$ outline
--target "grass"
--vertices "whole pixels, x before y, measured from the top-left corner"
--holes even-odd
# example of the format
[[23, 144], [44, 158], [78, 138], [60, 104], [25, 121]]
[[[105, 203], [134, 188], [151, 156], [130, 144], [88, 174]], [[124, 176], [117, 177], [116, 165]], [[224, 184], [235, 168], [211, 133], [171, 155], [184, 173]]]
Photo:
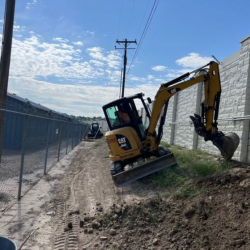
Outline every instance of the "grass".
[[178, 199], [184, 199], [191, 198], [197, 196], [205, 191], [203, 190], [205, 189], [199, 189], [196, 187], [192, 185], [188, 186], [184, 186], [183, 188], [182, 186], [180, 190], [176, 191], [173, 197], [173, 198]]
[[224, 161], [219, 161], [218, 158], [205, 152], [199, 151], [190, 150], [183, 148], [178, 147], [180, 146], [171, 146], [170, 149], [173, 153], [177, 162], [179, 167], [191, 178], [196, 178], [205, 177], [211, 175], [215, 173], [219, 174], [223, 173], [227, 171], [233, 166], [232, 163]]
[[204, 191], [200, 189], [198, 190], [195, 186], [195, 181], [199, 180], [205, 177], [215, 174], [220, 175], [227, 172], [232, 168], [233, 164], [229, 162], [223, 161], [218, 160], [218, 157], [214, 156], [202, 151], [196, 150], [198, 151], [189, 150], [180, 146], [171, 146], [167, 143], [163, 141], [162, 145], [168, 148], [172, 151], [174, 155], [178, 165], [161, 171], [156, 175], [152, 177], [151, 181], [152, 185], [162, 187], [173, 187], [176, 191], [174, 197], [178, 199], [184, 199], [189, 197], [193, 197], [199, 194]]
[[181, 169], [175, 166], [158, 172], [158, 174], [153, 177], [151, 181], [153, 185], [157, 186], [166, 187], [178, 186], [184, 183], [185, 181], [185, 173], [182, 173]]

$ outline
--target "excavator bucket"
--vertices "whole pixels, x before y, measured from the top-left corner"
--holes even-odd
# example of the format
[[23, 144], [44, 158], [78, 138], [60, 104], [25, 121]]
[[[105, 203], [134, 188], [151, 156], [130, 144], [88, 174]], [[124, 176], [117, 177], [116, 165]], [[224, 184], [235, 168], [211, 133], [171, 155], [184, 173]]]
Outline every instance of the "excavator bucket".
[[[216, 147], [220, 150], [222, 156], [227, 160], [231, 159], [234, 154], [234, 153], [238, 146], [240, 141], [239, 137], [236, 133], [230, 132], [226, 134], [222, 133], [221, 131], [217, 131], [217, 132], [212, 139], [210, 138], [205, 139], [207, 142], [207, 140], [211, 140]], [[195, 115], [190, 117], [194, 125], [195, 130], [197, 134], [205, 138], [206, 138], [207, 134], [206, 133], [206, 129], [202, 120], [201, 116], [197, 114], [193, 114]]]
[[166, 168], [173, 166], [177, 164], [174, 157], [172, 153], [169, 153], [169, 154], [159, 157], [144, 163], [140, 165], [112, 176], [114, 182], [117, 187], [122, 186], [139, 179], [159, 171]]
[[231, 159], [234, 154], [234, 153], [238, 146], [240, 141], [239, 137], [236, 133], [230, 132], [218, 138], [213, 139], [211, 140], [216, 147], [220, 150], [222, 156], [227, 160]]

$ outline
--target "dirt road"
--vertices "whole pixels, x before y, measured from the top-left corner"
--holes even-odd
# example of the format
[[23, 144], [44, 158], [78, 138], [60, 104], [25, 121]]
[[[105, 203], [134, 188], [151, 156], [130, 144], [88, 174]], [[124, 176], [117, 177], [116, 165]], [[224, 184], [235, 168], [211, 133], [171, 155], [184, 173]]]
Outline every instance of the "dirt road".
[[[225, 249], [250, 249], [250, 170], [248, 166], [239, 166], [231, 170], [229, 174], [222, 176], [213, 175], [195, 183], [198, 189], [203, 190], [200, 195], [186, 199], [172, 199], [170, 189], [157, 189], [144, 181], [138, 181], [122, 188], [116, 188], [113, 183], [109, 171], [110, 162], [107, 156], [107, 148], [104, 140], [98, 140], [94, 142], [81, 142], [77, 150], [72, 156], [67, 167], [62, 164], [59, 170], [54, 169], [55, 174], [49, 173], [44, 180], [52, 188], [47, 188], [49, 196], [38, 210], [30, 209], [25, 216], [33, 218], [32, 225], [35, 230], [19, 231], [24, 234], [20, 239], [26, 241], [21, 250], [37, 249], [48, 250], [119, 249], [165, 249], [184, 250], [195, 249], [200, 250]], [[15, 224], [16, 228], [21, 224]]]
[[50, 230], [52, 234], [50, 238], [51, 246], [42, 244], [36, 241], [43, 238], [43, 234], [39, 234], [39, 230], [36, 232], [37, 236], [33, 243], [39, 245], [39, 249], [52, 249], [56, 250], [63, 249], [106, 249], [104, 248], [112, 249], [112, 244], [109, 244], [110, 239], [106, 238], [106, 233], [102, 234], [102, 230], [96, 219], [97, 216], [107, 213], [114, 204], [131, 204], [138, 203], [140, 200], [158, 196], [158, 192], [150, 190], [147, 185], [139, 182], [135, 183], [123, 188], [118, 188], [114, 185], [109, 171], [110, 161], [107, 155], [107, 147], [104, 140], [99, 140], [94, 142], [90, 142], [86, 141], [81, 143], [77, 154], [70, 165], [70, 167], [65, 175], [51, 192], [53, 198], [43, 207], [46, 213], [52, 215], [50, 223], [45, 224], [41, 232]]

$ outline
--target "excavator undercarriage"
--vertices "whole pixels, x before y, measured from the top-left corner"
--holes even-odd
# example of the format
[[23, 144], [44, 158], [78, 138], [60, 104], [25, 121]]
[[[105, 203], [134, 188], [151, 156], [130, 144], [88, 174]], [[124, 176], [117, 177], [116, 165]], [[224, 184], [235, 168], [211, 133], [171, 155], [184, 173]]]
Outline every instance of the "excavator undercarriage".
[[158, 151], [162, 152], [159, 154], [153, 154], [150, 156], [141, 157], [137, 159], [136, 159], [124, 167], [123, 167], [121, 162], [116, 162], [112, 163], [111, 174], [113, 169], [113, 174], [112, 177], [114, 182], [117, 186], [121, 186], [142, 178], [159, 171], [168, 167], [171, 167], [177, 164], [173, 154], [168, 150], [165, 149], [159, 146]]

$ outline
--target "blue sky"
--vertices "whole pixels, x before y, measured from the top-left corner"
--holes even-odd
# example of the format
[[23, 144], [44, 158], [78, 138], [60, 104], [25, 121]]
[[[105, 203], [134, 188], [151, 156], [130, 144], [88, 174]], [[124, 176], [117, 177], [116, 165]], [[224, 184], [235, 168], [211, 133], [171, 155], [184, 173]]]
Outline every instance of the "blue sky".
[[[139, 42], [155, 0], [74, 0], [70, 1], [60, 0], [16, 0], [15, 23], [12, 50], [12, 57], [8, 91], [29, 99], [55, 110], [72, 115], [95, 116], [103, 116], [101, 106], [119, 97], [119, 88], [123, 63], [123, 50], [115, 50], [115, 46], [120, 47], [115, 40], [135, 40]], [[132, 66], [131, 62], [136, 50], [128, 50], [128, 73], [126, 82], [125, 95], [130, 95], [142, 92], [153, 98], [161, 83], [166, 82], [206, 63], [211, 60], [212, 54], [221, 61], [240, 49], [240, 41], [250, 34], [250, 0], [212, 0], [208, 1], [196, 0], [157, 0], [158, 5], [139, 51]], [[0, 0], [0, 39], [2, 39], [5, 0]], [[136, 48], [136, 44], [131, 44], [130, 48]]]

